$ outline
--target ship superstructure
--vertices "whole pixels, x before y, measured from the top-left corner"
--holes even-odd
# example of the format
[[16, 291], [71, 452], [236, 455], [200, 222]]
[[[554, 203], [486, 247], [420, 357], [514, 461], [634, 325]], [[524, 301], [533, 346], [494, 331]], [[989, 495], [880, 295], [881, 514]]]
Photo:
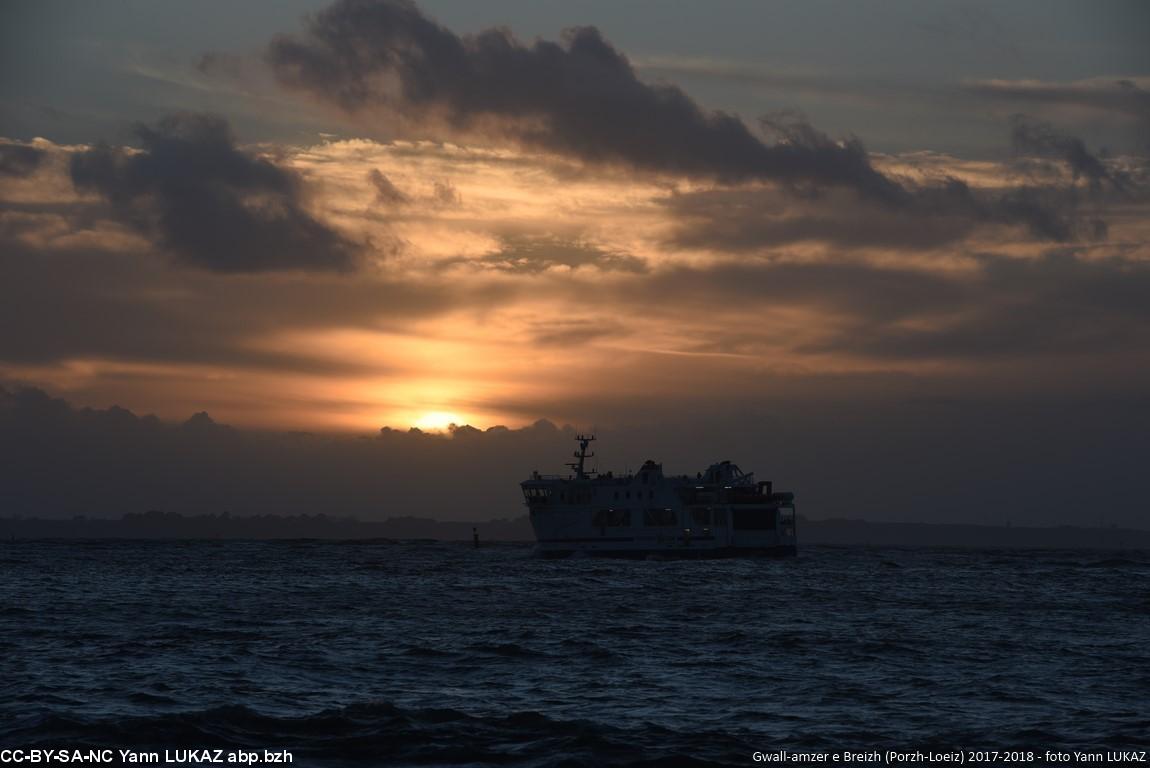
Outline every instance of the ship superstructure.
[[775, 492], [770, 481], [757, 481], [728, 460], [719, 462], [694, 475], [663, 475], [662, 465], [648, 459], [635, 473], [600, 473], [587, 467], [587, 460], [595, 455], [587, 451], [595, 435], [578, 435], [579, 447], [569, 475], [546, 475], [535, 472], [521, 484], [537, 543], [537, 553], [550, 557], [564, 557], [579, 553], [623, 557], [665, 556], [670, 557], [785, 556], [797, 554], [794, 494]]

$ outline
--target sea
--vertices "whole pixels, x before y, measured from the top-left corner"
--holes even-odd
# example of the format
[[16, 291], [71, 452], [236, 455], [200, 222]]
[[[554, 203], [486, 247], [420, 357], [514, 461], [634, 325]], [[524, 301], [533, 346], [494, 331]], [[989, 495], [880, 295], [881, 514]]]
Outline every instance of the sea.
[[774, 759], [847, 750], [936, 754], [1083, 752], [1133, 755], [1150, 747], [1150, 552], [834, 548], [804, 547], [797, 558], [705, 561], [541, 560], [526, 545], [371, 541], [7, 541], [0, 545], [0, 746], [9, 749], [112, 750], [161, 755], [170, 764], [205, 764], [204, 758], [256, 754], [296, 765], [653, 766], [753, 765]]

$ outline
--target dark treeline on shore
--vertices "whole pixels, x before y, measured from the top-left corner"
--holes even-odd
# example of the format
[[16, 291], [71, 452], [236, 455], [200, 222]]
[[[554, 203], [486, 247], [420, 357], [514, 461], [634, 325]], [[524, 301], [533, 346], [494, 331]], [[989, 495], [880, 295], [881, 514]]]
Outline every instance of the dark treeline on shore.
[[[271, 515], [235, 516], [227, 513], [189, 516], [152, 510], [145, 513], [129, 513], [117, 519], [78, 516], [71, 519], [49, 519], [25, 517], [0, 518], [0, 538], [7, 540], [62, 538], [67, 539], [110, 538], [151, 539], [434, 539], [444, 541], [469, 541], [476, 532], [483, 541], [530, 541], [534, 538], [527, 517], [494, 519], [481, 522], [443, 521], [411, 516], [389, 518], [383, 521], [364, 521], [348, 517], [333, 517], [321, 514], [286, 516]], [[863, 520], [800, 520], [800, 542], [807, 545], [905, 547], [1150, 549], [1150, 531], [1115, 527], [1040, 527], [870, 522]]]

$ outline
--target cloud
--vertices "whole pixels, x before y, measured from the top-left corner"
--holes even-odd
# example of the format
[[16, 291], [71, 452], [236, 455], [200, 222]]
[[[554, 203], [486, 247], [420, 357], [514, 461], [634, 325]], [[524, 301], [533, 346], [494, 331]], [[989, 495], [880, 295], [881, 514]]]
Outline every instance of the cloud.
[[86, 248], [36, 248], [0, 238], [0, 369], [11, 376], [66, 381], [78, 389], [108, 387], [119, 392], [131, 387], [160, 399], [185, 397], [176, 390], [200, 376], [216, 382], [199, 392], [187, 392], [198, 407], [219, 405], [219, 392], [234, 386], [264, 390], [264, 403], [271, 403], [305, 379], [323, 381], [328, 392], [341, 391], [348, 381], [388, 375], [407, 364], [398, 356], [327, 353], [326, 344], [307, 349], [297, 344], [273, 344], [279, 336], [339, 329], [402, 329], [467, 307], [476, 310], [507, 302], [507, 291], [460, 281], [436, 284], [378, 274], [360, 275], [291, 273], [257, 281], [204, 270], [176, 270], [144, 253]]
[[46, 153], [37, 147], [18, 144], [0, 143], [0, 176], [6, 176], [22, 178], [31, 175], [40, 165]]
[[135, 130], [143, 149], [134, 152], [101, 145], [71, 157], [71, 177], [78, 190], [98, 193], [108, 201], [119, 221], [153, 238], [184, 263], [213, 271], [235, 273], [286, 270], [328, 271], [350, 269], [357, 249], [350, 241], [306, 211], [302, 179], [293, 172], [237, 147], [225, 120], [205, 114], [182, 113], [163, 118], [154, 126], [139, 125]]
[[436, 180], [433, 185], [432, 199], [439, 205], [448, 207], [459, 206], [462, 202], [462, 196], [456, 188], [450, 181], [442, 180]]
[[877, 247], [911, 250], [934, 248], [965, 238], [976, 222], [971, 215], [960, 215], [946, 207], [931, 216], [906, 208], [866, 205], [833, 191], [815, 200], [785, 200], [775, 189], [718, 188], [675, 193], [661, 201], [675, 221], [666, 242], [673, 247], [738, 253], [751, 252], [803, 242], [822, 242], [846, 249], [872, 248]]
[[[825, 320], [846, 318], [849, 323], [887, 323], [949, 311], [966, 296], [959, 283], [946, 275], [923, 269], [877, 267], [853, 261], [815, 262], [785, 262], [757, 260], [733, 263], [722, 263], [706, 267], [686, 266], [662, 272], [649, 278], [646, 305], [673, 306], [676, 313], [689, 311], [689, 316], [704, 317], [699, 311], [708, 307], [714, 312], [714, 322], [724, 324], [741, 333], [756, 327], [749, 320], [769, 308], [791, 307], [808, 309]], [[616, 288], [623, 297], [631, 292], [627, 285]], [[734, 322], [739, 315], [745, 319], [743, 323]]]
[[376, 192], [374, 201], [376, 205], [392, 208], [397, 208], [409, 205], [417, 201], [422, 204], [419, 210], [459, 207], [462, 203], [462, 195], [450, 181], [441, 179], [432, 181], [431, 193], [417, 198], [400, 190], [388, 176], [378, 169], [373, 169], [368, 172], [368, 180]]
[[1145, 78], [1122, 78], [1118, 79], [1096, 79], [1067, 82], [1034, 80], [976, 80], [963, 83], [963, 90], [985, 97], [1005, 100], [1018, 104], [1076, 107], [1132, 117], [1142, 120], [1150, 120], [1150, 92], [1147, 87]]
[[876, 358], [977, 360], [985, 362], [996, 358], [1013, 362], [1037, 358], [1071, 359], [1112, 354], [1131, 355], [1131, 362], [1145, 357], [1137, 350], [1150, 344], [1150, 310], [1144, 298], [1150, 295], [1150, 265], [1119, 259], [1084, 261], [1064, 252], [1054, 252], [1034, 261], [985, 256], [981, 258], [981, 268], [971, 280], [957, 282], [954, 303], [935, 308], [945, 319], [928, 327], [894, 327], [863, 323], [827, 343], [823, 349]]
[[605, 272], [614, 271], [640, 274], [647, 271], [647, 264], [642, 259], [623, 253], [604, 249], [591, 243], [557, 237], [537, 237], [518, 235], [502, 237], [500, 249], [476, 258], [462, 257], [444, 260], [444, 266], [461, 264], [504, 272], [530, 275], [561, 267], [572, 269], [591, 267]]
[[[705, 351], [764, 354], [771, 351], [808, 358], [826, 354], [837, 360], [861, 360], [876, 364], [906, 362], [924, 369], [934, 361], [960, 361], [969, 373], [986, 372], [996, 363], [1030, 364], [1036, 361], [1107, 360], [1134, 368], [1145, 367], [1150, 337], [1150, 262], [1117, 258], [1085, 258], [1071, 250], [1058, 249], [1028, 260], [981, 253], [967, 268], [956, 273], [921, 268], [873, 266], [852, 262], [758, 262], [716, 265], [706, 269], [686, 267], [652, 276], [647, 289], [662, 302], [690, 315], [709, 307], [717, 323], [726, 323], [733, 333], [709, 339]], [[766, 322], [757, 327], [749, 318], [768, 317], [767, 310], [809, 310], [808, 335], [788, 339]], [[1092, 376], [1084, 370], [1065, 374], [1063, 383]], [[616, 290], [624, 297], [631, 292], [625, 284]]]
[[783, 199], [771, 188], [717, 188], [675, 193], [661, 201], [676, 221], [665, 242], [675, 247], [732, 252], [753, 252], [800, 242], [821, 242], [845, 249], [883, 248], [907, 251], [935, 248], [963, 241], [979, 226], [998, 225], [1024, 228], [1034, 238], [1059, 242], [1081, 239], [1096, 239], [1105, 233], [1104, 223], [1082, 217], [1079, 197], [1072, 188], [1051, 184], [1036, 184], [987, 189], [974, 188], [961, 179], [949, 178], [921, 186], [907, 185], [914, 192], [908, 205], [894, 207], [848, 199], [839, 192], [827, 192], [813, 199]]
[[193, 68], [201, 74], [211, 77], [220, 77], [238, 80], [242, 78], [244, 73], [244, 60], [237, 55], [218, 51], [209, 51], [197, 57], [193, 63]]
[[532, 328], [531, 342], [538, 345], [560, 347], [578, 347], [603, 338], [621, 338], [626, 336], [627, 331], [624, 325], [615, 321], [588, 319], [560, 319], [535, 323]]
[[1012, 121], [1012, 147], [1017, 154], [1061, 160], [1069, 166], [1075, 181], [1084, 177], [1094, 191], [1100, 190], [1103, 181], [1109, 181], [1120, 189], [1125, 186], [1124, 181], [1111, 172], [1098, 157], [1089, 152], [1081, 139], [1058, 132], [1051, 124], [1022, 115], [1015, 115]]
[[410, 197], [398, 189], [388, 177], [377, 169], [371, 169], [368, 174], [368, 179], [376, 191], [376, 203], [385, 206], [396, 206], [410, 203]]
[[[973, 223], [1022, 224], [1036, 237], [1066, 241], [1082, 231], [1074, 210], [1055, 194], [1024, 188], [1006, 190], [996, 199], [974, 194], [962, 182], [948, 178], [936, 184], [911, 184], [877, 170], [859, 139], [834, 140], [795, 114], [764, 117], [760, 125], [775, 141], [757, 137], [738, 116], [702, 108], [676, 85], [640, 81], [630, 61], [591, 26], [568, 29], [560, 42], [541, 40], [526, 45], [501, 28], [461, 37], [426, 16], [410, 0], [339, 0], [310, 18], [303, 36], [278, 36], [269, 46], [267, 58], [281, 82], [355, 114], [381, 109], [427, 120], [439, 119], [458, 131], [484, 133], [584, 161], [716, 181], [728, 185], [770, 181], [807, 197], [832, 189], [852, 189], [862, 200], [909, 212], [914, 217], [966, 217]], [[953, 221], [941, 227], [953, 231]]]
[[493, 120], [502, 132], [527, 145], [596, 163], [621, 164], [644, 170], [710, 178], [728, 182], [770, 179], [791, 184], [847, 186], [866, 196], [896, 201], [904, 194], [899, 185], [874, 169], [859, 141], [836, 142], [813, 130], [791, 131], [775, 144], [764, 143], [737, 116], [703, 109], [676, 85], [642, 83], [628, 59], [591, 27], [567, 29], [561, 42], [539, 40], [528, 46], [501, 28], [461, 37], [432, 20], [408, 0], [340, 0], [312, 17], [303, 37], [279, 36], [269, 46], [268, 59], [283, 84], [303, 89], [352, 113], [382, 107], [425, 116], [440, 116], [457, 129], [481, 130]]

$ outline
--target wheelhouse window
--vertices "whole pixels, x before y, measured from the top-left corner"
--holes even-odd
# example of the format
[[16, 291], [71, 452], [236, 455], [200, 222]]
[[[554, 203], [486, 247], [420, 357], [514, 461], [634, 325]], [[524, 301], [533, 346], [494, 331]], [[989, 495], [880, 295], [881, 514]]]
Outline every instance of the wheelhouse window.
[[529, 504], [539, 504], [546, 503], [549, 499], [551, 495], [551, 488], [529, 487], [522, 490], [526, 500]]

